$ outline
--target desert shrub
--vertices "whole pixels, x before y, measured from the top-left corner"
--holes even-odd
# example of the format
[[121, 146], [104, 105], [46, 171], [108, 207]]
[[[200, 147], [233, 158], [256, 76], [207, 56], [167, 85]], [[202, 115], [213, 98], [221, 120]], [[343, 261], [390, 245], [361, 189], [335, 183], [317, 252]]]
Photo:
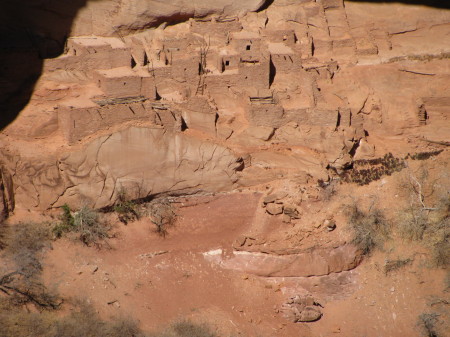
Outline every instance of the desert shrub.
[[50, 247], [50, 228], [48, 224], [26, 223], [20, 223], [10, 227], [6, 237], [6, 247], [2, 256], [13, 264], [4, 268], [0, 274], [0, 291], [7, 296], [7, 301], [15, 305], [20, 306], [30, 303], [41, 309], [54, 309], [58, 307], [60, 303], [58, 296], [48, 291], [41, 281], [40, 276], [42, 269], [41, 259], [44, 249]]
[[399, 212], [398, 217], [398, 231], [401, 237], [408, 240], [420, 242], [422, 245], [430, 250], [431, 262], [433, 266], [442, 267], [446, 267], [450, 265], [450, 197], [446, 197], [441, 199], [434, 208], [429, 209], [425, 209], [417, 203], [413, 204]]
[[40, 282], [40, 278], [37, 276], [30, 278], [23, 275], [19, 271], [15, 271], [6, 274], [0, 277], [0, 291], [7, 295], [5, 301], [16, 307], [25, 305], [29, 303], [35, 305], [36, 308], [41, 309], [57, 309], [60, 305], [62, 301], [55, 293], [49, 292], [45, 286]]
[[4, 302], [0, 301], [0, 337], [59, 337], [63, 336], [72, 337], [139, 337], [144, 336], [138, 327], [137, 323], [128, 318], [117, 318], [112, 321], [106, 321], [102, 320], [91, 306], [80, 302], [69, 315], [61, 316], [58, 312], [52, 311], [47, 311], [34, 313], [11, 306]]
[[31, 223], [20, 223], [10, 227], [7, 235], [5, 253], [8, 256], [12, 259], [16, 266], [17, 271], [26, 277], [31, 278], [40, 273], [42, 269], [42, 266], [40, 261], [42, 249], [51, 247], [50, 240], [50, 228], [48, 224]]
[[6, 224], [4, 224], [0, 222], [0, 250], [4, 249], [6, 247], [7, 235], [7, 228]]
[[93, 244], [99, 246], [101, 241], [111, 237], [110, 233], [111, 227], [104, 224], [100, 222], [98, 212], [84, 205], [79, 211], [74, 214], [74, 226], [75, 230], [79, 233], [79, 237], [81, 241], [85, 244], [89, 246]]
[[182, 321], [174, 324], [172, 328], [177, 335], [177, 337], [215, 337], [216, 335], [212, 333], [208, 327], [204, 325], [201, 325], [195, 324], [189, 321]]
[[446, 292], [450, 291], [450, 271], [447, 271], [444, 281], [444, 291]]
[[384, 266], [384, 270], [385, 274], [387, 274], [393, 271], [395, 271], [404, 267], [412, 263], [412, 259], [408, 258], [407, 259], [403, 259], [389, 260], [386, 261]]
[[439, 335], [437, 331], [436, 325], [438, 321], [438, 314], [436, 313], [421, 313], [423, 314], [419, 315], [418, 322], [417, 324], [421, 330], [422, 335], [426, 337], [439, 337]]
[[72, 215], [70, 208], [67, 204], [64, 204], [61, 208], [63, 212], [60, 218], [61, 222], [56, 224], [53, 228], [52, 231], [55, 237], [58, 238], [62, 237], [64, 233], [66, 233], [74, 230], [74, 218]]
[[128, 199], [125, 190], [121, 189], [118, 194], [117, 200], [113, 208], [118, 215], [120, 221], [125, 224], [139, 219], [140, 215], [136, 203]]
[[76, 309], [68, 316], [55, 322], [55, 334], [51, 336], [95, 337], [134, 337], [143, 336], [136, 322], [129, 318], [117, 318], [112, 321], [102, 321], [92, 306], [82, 302], [79, 302]]
[[151, 335], [151, 337], [218, 337], [218, 335], [212, 332], [210, 328], [203, 324], [197, 324], [190, 321], [183, 320], [183, 321], [176, 322], [169, 327], [166, 331]]
[[177, 216], [171, 203], [168, 199], [164, 198], [165, 199], [158, 199], [150, 203], [149, 208], [149, 215], [152, 221], [156, 226], [156, 232], [160, 235], [164, 237], [167, 235], [167, 229], [174, 224], [176, 220], [176, 216]]
[[65, 234], [65, 233], [74, 232], [78, 233], [78, 237], [85, 245], [89, 246], [93, 245], [100, 247], [102, 243], [108, 243], [104, 240], [113, 237], [110, 233], [112, 227], [101, 222], [99, 214], [96, 210], [92, 209], [87, 206], [83, 206], [79, 211], [72, 213], [70, 209], [66, 204], [62, 208], [63, 213], [61, 216], [61, 222], [55, 225], [52, 230], [55, 237], [58, 238]]
[[355, 202], [347, 207], [347, 214], [350, 227], [354, 234], [352, 242], [362, 250], [364, 254], [369, 254], [374, 248], [382, 248], [386, 240], [389, 236], [391, 227], [381, 210], [377, 209], [369, 209], [369, 211], [363, 211], [359, 205]]
[[423, 239], [424, 234], [426, 230], [428, 221], [426, 213], [415, 207], [410, 206], [400, 212], [398, 222], [398, 231], [401, 237], [408, 240], [415, 241], [419, 241]]

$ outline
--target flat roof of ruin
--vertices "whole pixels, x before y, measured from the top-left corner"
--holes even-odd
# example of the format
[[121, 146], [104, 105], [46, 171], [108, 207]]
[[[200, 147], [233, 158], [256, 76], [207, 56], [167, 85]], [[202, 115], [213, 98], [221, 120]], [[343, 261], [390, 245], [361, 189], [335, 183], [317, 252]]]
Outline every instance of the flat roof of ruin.
[[255, 32], [248, 31], [244, 31], [243, 29], [243, 31], [231, 33], [231, 37], [235, 39], [259, 39], [261, 38], [259, 34]]
[[97, 72], [105, 77], [109, 78], [126, 77], [137, 76], [142, 77], [142, 73], [141, 72], [137, 72], [128, 67], [117, 67], [119, 68], [115, 68], [104, 70], [98, 70]]
[[103, 46], [108, 45], [112, 47], [113, 48], [126, 48], [125, 44], [119, 38], [111, 37], [101, 37], [85, 36], [81, 36], [79, 37], [74, 37], [70, 38], [73, 42], [74, 43], [79, 45], [88, 47]]
[[269, 43], [267, 44], [270, 54], [274, 55], [278, 54], [281, 55], [294, 54], [294, 51], [288, 46], [283, 43]]

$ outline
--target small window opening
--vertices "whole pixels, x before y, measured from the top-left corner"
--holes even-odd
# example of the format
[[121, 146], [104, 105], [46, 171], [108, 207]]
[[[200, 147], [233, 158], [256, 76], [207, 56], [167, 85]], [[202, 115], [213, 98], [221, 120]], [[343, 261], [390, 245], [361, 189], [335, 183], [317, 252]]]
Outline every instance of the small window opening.
[[188, 127], [184, 119], [182, 117], [181, 120], [181, 131], [184, 131], [188, 129]]
[[225, 66], [229, 66], [230, 65], [230, 61], [228, 60], [225, 61]]
[[162, 99], [162, 98], [159, 94], [156, 88], [155, 89], [155, 100], [158, 101]]
[[148, 65], [149, 62], [148, 57], [146, 52], [144, 52], [144, 57], [143, 64], [144, 66]]
[[251, 45], [247, 45], [246, 48], [246, 50], [251, 50]]

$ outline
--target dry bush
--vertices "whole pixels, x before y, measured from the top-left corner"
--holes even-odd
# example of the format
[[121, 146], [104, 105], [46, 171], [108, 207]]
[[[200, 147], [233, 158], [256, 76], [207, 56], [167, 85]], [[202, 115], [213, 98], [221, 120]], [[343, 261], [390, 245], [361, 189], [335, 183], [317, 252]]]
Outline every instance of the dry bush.
[[388, 260], [386, 261], [384, 266], [384, 270], [385, 274], [395, 271], [404, 267], [412, 263], [413, 260], [409, 258], [405, 259]]
[[48, 224], [39, 224], [29, 222], [31, 223], [20, 223], [10, 227], [6, 235], [6, 247], [4, 251], [5, 255], [11, 258], [16, 265], [16, 269], [19, 273], [27, 278], [32, 278], [40, 273], [42, 269], [42, 266], [40, 260], [42, 251], [46, 248], [51, 248], [50, 239], [50, 228]]
[[436, 337], [443, 336], [438, 333], [436, 325], [437, 325], [439, 315], [436, 313], [421, 313], [423, 314], [419, 315], [417, 324], [421, 330], [421, 334], [426, 337]]
[[69, 315], [63, 316], [54, 311], [47, 311], [35, 313], [27, 311], [0, 301], [0, 337], [70, 337], [139, 337], [144, 336], [138, 327], [137, 323], [128, 318], [117, 318], [112, 321], [103, 321], [92, 307], [82, 302], [78, 303]]
[[7, 235], [7, 228], [6, 224], [2, 223], [0, 223], [0, 250], [4, 249], [6, 247]]
[[[447, 163], [429, 162], [424, 161], [429, 158], [426, 153], [416, 157], [424, 162], [419, 163], [412, 163], [400, 178], [398, 187], [399, 193], [403, 198], [407, 200], [407, 205], [397, 213], [397, 231], [401, 238], [412, 241], [418, 242], [430, 251], [430, 261], [432, 266], [439, 267], [448, 267], [450, 263], [450, 196], [449, 192], [450, 182], [450, 176], [447, 169]], [[441, 152], [434, 152], [430, 154], [438, 154]], [[431, 172], [438, 172], [434, 174]]]
[[398, 231], [401, 237], [408, 240], [419, 242], [431, 252], [431, 262], [433, 266], [440, 267], [448, 267], [450, 264], [450, 197], [442, 199], [433, 209], [425, 209], [416, 204], [402, 210], [398, 215]]
[[152, 221], [156, 226], [156, 231], [160, 236], [166, 237], [168, 228], [174, 224], [176, 220], [177, 215], [172, 204], [166, 197], [162, 199], [158, 199], [153, 201], [149, 204], [149, 215]]
[[87, 246], [95, 245], [99, 249], [103, 243], [107, 244], [106, 239], [114, 237], [112, 234], [110, 234], [112, 227], [102, 222], [99, 214], [96, 210], [92, 209], [87, 206], [83, 206], [79, 211], [72, 213], [68, 205], [62, 206], [63, 213], [61, 216], [61, 222], [57, 224], [53, 227], [54, 236], [57, 238], [61, 237], [64, 233], [74, 232], [78, 233], [78, 238]]
[[164, 332], [151, 335], [151, 337], [218, 337], [218, 335], [212, 332], [210, 328], [203, 324], [196, 324], [192, 322], [184, 320], [185, 321], [180, 321], [175, 323], [169, 328]]
[[364, 254], [369, 254], [374, 249], [382, 249], [385, 241], [389, 238], [391, 227], [381, 210], [375, 208], [375, 209], [370, 208], [367, 212], [362, 210], [360, 206], [355, 202], [348, 206], [346, 211], [350, 227], [354, 234], [353, 243], [361, 249]]
[[79, 302], [76, 309], [70, 315], [56, 321], [55, 324], [55, 334], [50, 336], [93, 337], [134, 337], [143, 336], [136, 322], [129, 318], [122, 318], [116, 319], [110, 322], [101, 320], [93, 307], [83, 302]]
[[14, 265], [3, 269], [0, 275], [0, 290], [3, 294], [7, 295], [6, 299], [9, 303], [20, 306], [30, 303], [41, 309], [54, 309], [58, 307], [60, 303], [58, 296], [48, 291], [41, 281], [40, 276], [42, 269], [41, 259], [43, 251], [50, 246], [50, 228], [48, 224], [24, 223], [20, 223], [9, 228], [6, 237], [6, 247], [3, 253], [3, 257]]
[[79, 235], [81, 241], [88, 246], [92, 245], [101, 246], [100, 241], [113, 237], [109, 234], [111, 227], [100, 222], [98, 212], [84, 205], [79, 211], [74, 214], [74, 226]]
[[22, 306], [28, 304], [32, 304], [39, 309], [57, 309], [63, 301], [54, 293], [49, 292], [45, 286], [41, 283], [39, 275], [32, 278], [26, 277], [19, 272], [15, 271], [6, 274], [0, 277], [0, 291], [6, 295], [5, 301], [14, 306]]

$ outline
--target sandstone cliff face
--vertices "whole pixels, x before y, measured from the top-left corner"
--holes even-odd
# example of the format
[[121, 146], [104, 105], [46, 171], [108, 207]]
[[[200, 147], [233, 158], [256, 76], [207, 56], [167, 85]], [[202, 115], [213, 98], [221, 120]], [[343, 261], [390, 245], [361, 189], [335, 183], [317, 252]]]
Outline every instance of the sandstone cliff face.
[[[365, 4], [330, 0], [320, 2], [276, 0], [265, 10], [265, 1], [179, 1], [91, 1], [78, 12], [63, 55], [43, 62], [43, 72], [29, 103], [21, 112], [19, 117], [0, 134], [2, 164], [13, 176], [8, 199], [23, 207], [51, 208], [67, 203], [76, 206], [86, 203], [94, 207], [103, 207], [113, 204], [120, 189], [126, 189], [131, 197], [140, 198], [159, 193], [215, 192], [253, 185], [276, 179], [287, 179], [306, 174], [316, 180], [326, 181], [352, 165], [353, 160], [380, 157], [389, 152], [400, 155], [424, 149], [428, 142], [446, 142], [449, 132], [449, 45], [444, 43], [449, 31], [450, 13], [440, 9], [394, 4]], [[4, 201], [4, 209], [10, 209], [13, 203]]]
[[[198, 0], [194, 1], [184, 0], [173, 0], [169, 1], [159, 0], [129, 0], [123, 1], [115, 0], [113, 1], [93, 1], [89, 2], [79, 11], [72, 30], [72, 35], [76, 36], [85, 35], [116, 36], [118, 34], [127, 34], [153, 27], [165, 22], [172, 23], [176, 23], [184, 21], [190, 18], [202, 18], [210, 15], [229, 16], [242, 15], [250, 11], [256, 11], [262, 7], [268, 0], [249, 0], [244, 2], [235, 0]], [[96, 18], [102, 18], [100, 21]]]

